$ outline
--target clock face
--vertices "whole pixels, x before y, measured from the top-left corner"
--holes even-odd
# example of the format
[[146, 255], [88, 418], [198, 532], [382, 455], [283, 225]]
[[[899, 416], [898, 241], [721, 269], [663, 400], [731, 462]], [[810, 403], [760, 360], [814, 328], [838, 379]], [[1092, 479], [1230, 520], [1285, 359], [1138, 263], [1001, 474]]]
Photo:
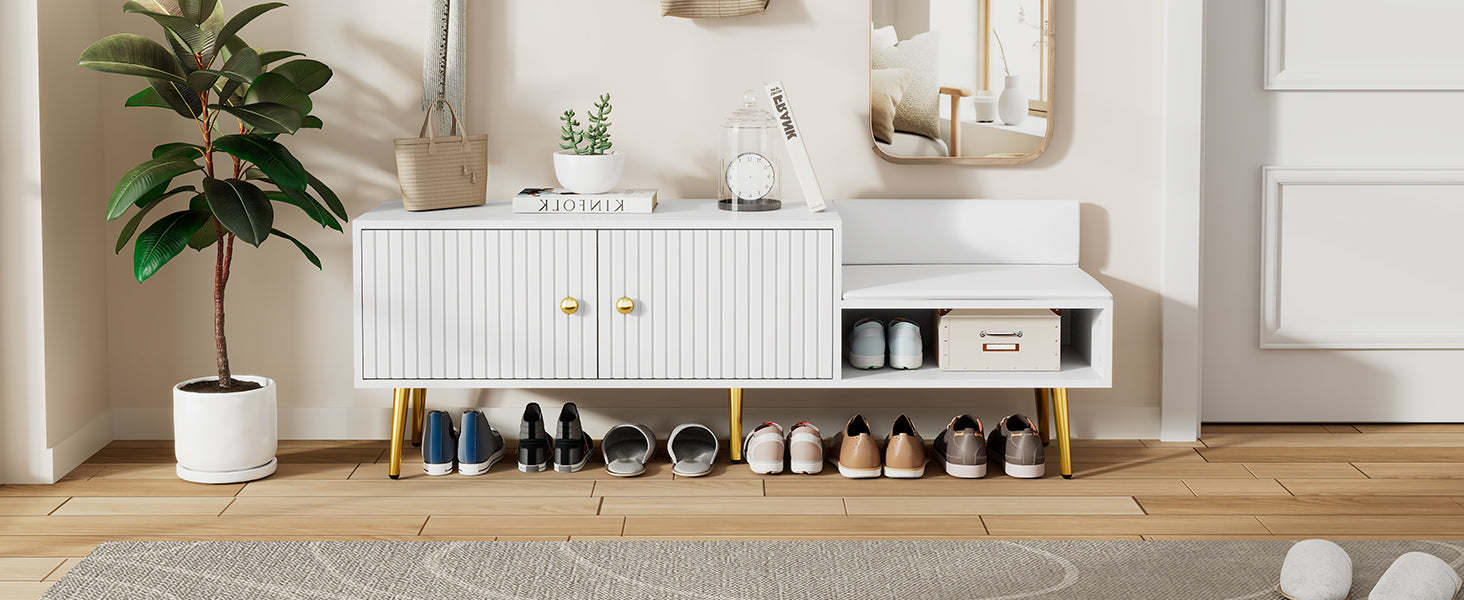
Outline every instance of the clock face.
[[725, 176], [727, 187], [738, 200], [756, 200], [765, 197], [773, 188], [775, 180], [775, 171], [769, 159], [757, 153], [749, 152], [739, 155], [727, 165]]

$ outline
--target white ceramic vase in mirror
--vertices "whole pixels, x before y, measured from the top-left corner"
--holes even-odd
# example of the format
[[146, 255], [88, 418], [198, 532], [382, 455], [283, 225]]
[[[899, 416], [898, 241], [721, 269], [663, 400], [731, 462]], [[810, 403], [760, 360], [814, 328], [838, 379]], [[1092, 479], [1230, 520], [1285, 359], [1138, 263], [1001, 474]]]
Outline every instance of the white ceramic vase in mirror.
[[1004, 87], [999, 99], [998, 106], [999, 115], [1003, 123], [1012, 126], [1020, 125], [1028, 115], [1028, 99], [1022, 84], [1022, 77], [1018, 75], [1007, 75], [1004, 79]]

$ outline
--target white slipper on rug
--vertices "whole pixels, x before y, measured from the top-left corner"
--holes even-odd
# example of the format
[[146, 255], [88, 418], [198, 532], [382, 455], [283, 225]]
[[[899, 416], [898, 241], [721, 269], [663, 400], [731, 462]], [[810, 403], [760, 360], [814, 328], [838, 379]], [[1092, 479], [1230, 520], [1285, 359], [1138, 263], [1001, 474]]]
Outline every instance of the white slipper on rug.
[[1319, 539], [1311, 539], [1298, 542], [1291, 547], [1284, 560], [1280, 575], [1279, 592], [1289, 600], [1344, 600], [1348, 598], [1352, 582], [1352, 561], [1344, 549], [1330, 541]]
[[1409, 552], [1399, 557], [1383, 574], [1368, 596], [1368, 600], [1450, 600], [1456, 596], [1461, 586], [1461, 578], [1450, 565], [1438, 557], [1420, 552]]

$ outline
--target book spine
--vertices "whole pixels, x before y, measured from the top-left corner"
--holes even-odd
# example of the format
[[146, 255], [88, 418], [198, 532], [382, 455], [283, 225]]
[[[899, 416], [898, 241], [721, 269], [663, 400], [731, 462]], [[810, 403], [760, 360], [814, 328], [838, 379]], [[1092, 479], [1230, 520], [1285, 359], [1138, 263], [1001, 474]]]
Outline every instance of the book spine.
[[782, 85], [779, 80], [765, 84], [765, 88], [787, 144], [788, 154], [810, 212], [820, 212], [826, 209], [825, 200], [815, 175], [801, 132], [797, 126]]
[[645, 214], [652, 213], [656, 204], [655, 199], [642, 197], [597, 197], [544, 195], [535, 197], [514, 197], [513, 202], [513, 212], [519, 213], [571, 214], [580, 213], [611, 214], [623, 213], [630, 214]]

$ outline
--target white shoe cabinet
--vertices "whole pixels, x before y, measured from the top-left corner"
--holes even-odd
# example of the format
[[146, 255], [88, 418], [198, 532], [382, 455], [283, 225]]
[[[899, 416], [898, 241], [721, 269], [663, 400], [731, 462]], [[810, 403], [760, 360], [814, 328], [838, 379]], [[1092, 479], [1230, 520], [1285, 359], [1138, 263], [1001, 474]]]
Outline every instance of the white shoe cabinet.
[[[577, 387], [728, 388], [733, 439], [739, 439], [742, 388], [847, 387], [968, 388], [1021, 387], [1039, 389], [1039, 417], [1047, 414], [1044, 396], [1051, 398], [1066, 474], [1070, 474], [1066, 438], [1066, 388], [1111, 386], [1111, 295], [1077, 266], [1077, 203], [1058, 201], [845, 201], [835, 210], [811, 214], [797, 205], [766, 213], [727, 213], [708, 200], [669, 200], [650, 215], [602, 214], [559, 215], [514, 214], [508, 201], [461, 209], [411, 213], [389, 201], [354, 221], [356, 386], [395, 389], [391, 475], [397, 476], [403, 431], [419, 436], [426, 388]], [[1065, 345], [1062, 371], [1041, 373], [956, 373], [939, 371], [929, 355], [923, 369], [859, 371], [845, 365], [840, 352], [843, 323], [862, 311], [980, 308], [1064, 308]]]

